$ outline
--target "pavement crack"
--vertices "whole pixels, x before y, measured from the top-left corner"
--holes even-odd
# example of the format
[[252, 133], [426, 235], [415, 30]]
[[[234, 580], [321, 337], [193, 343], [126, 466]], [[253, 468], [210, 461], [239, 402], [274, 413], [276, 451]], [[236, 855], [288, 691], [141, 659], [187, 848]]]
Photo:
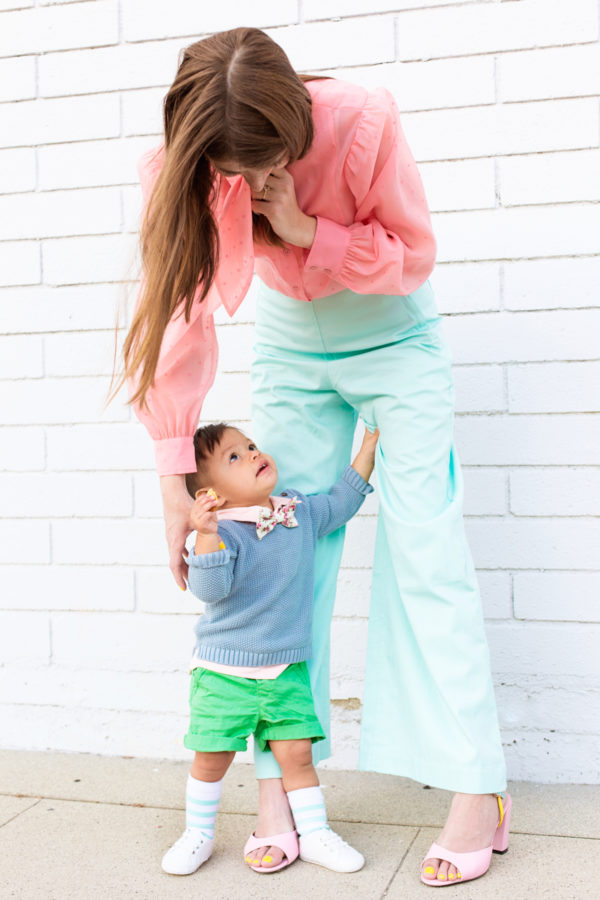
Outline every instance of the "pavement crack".
[[[43, 798], [36, 796], [35, 801], [26, 807], [20, 810], [8, 819], [0, 824], [0, 827], [3, 827], [13, 821], [24, 813], [32, 809], [40, 803]], [[27, 798], [26, 795], [18, 795], [25, 799], [35, 799], [33, 798]], [[15, 796], [13, 795], [7, 795], [10, 796]]]
[[420, 833], [421, 828], [417, 828], [416, 832], [412, 839], [408, 844], [405, 852], [401, 857], [397, 865], [387, 883], [381, 896], [381, 900], [383, 900], [388, 894], [390, 888], [403, 863], [407, 856]]

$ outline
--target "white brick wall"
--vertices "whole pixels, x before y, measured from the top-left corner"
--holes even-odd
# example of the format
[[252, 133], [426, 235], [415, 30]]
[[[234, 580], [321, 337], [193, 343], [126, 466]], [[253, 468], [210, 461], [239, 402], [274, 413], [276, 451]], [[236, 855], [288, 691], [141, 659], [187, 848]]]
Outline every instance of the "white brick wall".
[[[198, 604], [175, 586], [167, 570], [158, 486], [149, 439], [121, 399], [105, 409], [117, 312], [122, 334], [137, 269], [136, 238], [141, 203], [135, 161], [159, 136], [162, 97], [176, 69], [179, 50], [203, 34], [245, 23], [269, 29], [300, 70], [315, 70], [393, 91], [424, 179], [439, 243], [439, 261], [433, 280], [455, 361], [457, 446], [464, 466], [467, 526], [479, 575], [510, 777], [554, 781], [597, 781], [600, 608], [599, 344], [600, 220], [599, 0], [332, 0], [258, 0], [250, 6], [231, 0], [219, 4], [155, 3], [138, 0], [0, 0], [0, 563], [0, 702], [5, 746], [187, 758], [180, 741], [186, 723], [187, 663]], [[356, 764], [377, 498], [373, 496], [348, 530], [332, 632], [333, 766]], [[254, 309], [252, 292], [232, 320], [219, 311], [220, 369], [203, 417], [248, 422]]]

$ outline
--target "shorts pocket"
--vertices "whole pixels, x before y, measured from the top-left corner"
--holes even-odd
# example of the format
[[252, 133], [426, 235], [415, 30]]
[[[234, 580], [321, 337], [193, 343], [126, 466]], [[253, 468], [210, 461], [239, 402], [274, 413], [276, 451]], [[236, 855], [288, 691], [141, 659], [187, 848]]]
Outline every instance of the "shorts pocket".
[[190, 683], [189, 698], [189, 702], [191, 703], [200, 686], [201, 679], [206, 675], [207, 670], [201, 667], [197, 667], [192, 670]]

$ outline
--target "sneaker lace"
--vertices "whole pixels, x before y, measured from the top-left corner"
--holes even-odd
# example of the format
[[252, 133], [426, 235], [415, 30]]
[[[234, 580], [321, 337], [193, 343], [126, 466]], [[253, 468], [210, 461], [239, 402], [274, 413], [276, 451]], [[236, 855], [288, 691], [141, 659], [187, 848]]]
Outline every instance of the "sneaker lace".
[[336, 846], [348, 846], [339, 834], [331, 830], [330, 826], [326, 825], [320, 830], [324, 833], [320, 835], [322, 843], [326, 844], [328, 847], [332, 848]]
[[207, 837], [201, 832], [197, 829], [193, 829], [188, 827], [185, 830], [174, 846], [180, 845], [187, 844], [191, 838], [196, 840], [199, 846], [207, 841]]

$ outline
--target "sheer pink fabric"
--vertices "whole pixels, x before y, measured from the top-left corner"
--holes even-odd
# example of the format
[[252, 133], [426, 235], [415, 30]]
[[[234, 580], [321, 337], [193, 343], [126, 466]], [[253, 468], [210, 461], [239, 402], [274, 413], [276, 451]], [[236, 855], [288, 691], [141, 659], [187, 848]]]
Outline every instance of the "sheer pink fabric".
[[[221, 303], [232, 316], [248, 291], [254, 270], [270, 288], [306, 302], [348, 288], [360, 294], [410, 294], [426, 280], [434, 265], [435, 245], [427, 203], [415, 161], [403, 135], [395, 102], [385, 88], [372, 91], [337, 80], [322, 80], [306, 84], [313, 98], [314, 141], [306, 156], [287, 167], [294, 179], [298, 204], [307, 215], [318, 217], [314, 244], [308, 251], [288, 244], [284, 249], [252, 244], [250, 190], [242, 177], [221, 178], [216, 212], [220, 238], [220, 263], [214, 284], [203, 303], [195, 303], [189, 324], [180, 314], [170, 324], [165, 335], [155, 382], [147, 395], [148, 409], [134, 408], [155, 442], [158, 474], [176, 474], [196, 471], [192, 440], [204, 399], [214, 380], [218, 354], [213, 315]], [[162, 163], [164, 151], [162, 147], [145, 153], [138, 164], [144, 199], [147, 203]]]

